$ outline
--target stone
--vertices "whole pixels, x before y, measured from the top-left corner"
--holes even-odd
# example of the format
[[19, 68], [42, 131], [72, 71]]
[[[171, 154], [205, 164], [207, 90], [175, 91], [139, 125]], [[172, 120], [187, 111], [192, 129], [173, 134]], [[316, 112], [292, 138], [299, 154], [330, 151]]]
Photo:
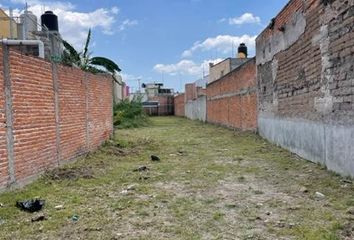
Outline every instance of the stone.
[[31, 222], [35, 222], [48, 220], [47, 219], [47, 217], [42, 213], [37, 215], [33, 217], [32, 216]]
[[315, 195], [316, 197], [321, 199], [325, 198], [325, 195], [319, 192], [316, 192]]
[[62, 205], [58, 205], [54, 207], [56, 210], [60, 210], [64, 208], [64, 206]]
[[300, 192], [304, 193], [308, 193], [308, 189], [305, 187], [301, 187], [300, 190]]
[[350, 208], [347, 210], [347, 214], [354, 215], [354, 208]]

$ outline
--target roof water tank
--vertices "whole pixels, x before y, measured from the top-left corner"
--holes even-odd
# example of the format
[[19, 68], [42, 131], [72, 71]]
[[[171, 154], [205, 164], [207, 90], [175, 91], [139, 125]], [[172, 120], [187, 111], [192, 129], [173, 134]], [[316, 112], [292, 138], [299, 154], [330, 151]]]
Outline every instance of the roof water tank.
[[21, 37], [24, 39], [35, 39], [35, 34], [34, 36], [33, 32], [38, 31], [37, 18], [31, 11], [25, 11], [24, 13], [20, 15], [20, 23], [22, 26], [22, 32], [23, 36], [18, 36]]
[[247, 47], [245, 44], [246, 43], [241, 43], [238, 48], [238, 58], [247, 58], [248, 54]]
[[50, 31], [59, 31], [58, 26], [58, 17], [51, 11], [46, 11], [41, 17], [42, 30], [45, 30], [44, 25]]

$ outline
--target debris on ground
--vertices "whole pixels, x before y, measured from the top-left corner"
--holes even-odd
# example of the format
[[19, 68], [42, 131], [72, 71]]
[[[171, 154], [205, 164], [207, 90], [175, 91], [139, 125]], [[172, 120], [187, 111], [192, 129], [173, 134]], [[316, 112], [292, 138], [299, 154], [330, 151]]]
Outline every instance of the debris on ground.
[[186, 152], [182, 150], [178, 150], [177, 153], [179, 156], [185, 156], [186, 154]]
[[136, 185], [133, 184], [133, 185], [126, 186], [128, 187], [120, 192], [120, 193], [124, 195], [126, 195], [130, 193], [131, 192], [136, 190]]
[[140, 175], [139, 180], [147, 180], [151, 178], [147, 176], [146, 176], [141, 176]]
[[347, 179], [342, 179], [341, 182], [349, 184], [352, 184], [353, 182], [351, 180]]
[[43, 221], [47, 220], [47, 219], [46, 215], [42, 213], [43, 214], [40, 214], [36, 216], [32, 217], [31, 222], [36, 222]]
[[160, 158], [159, 157], [155, 155], [151, 155], [151, 160], [154, 161], [160, 161]]
[[31, 200], [17, 201], [16, 203], [16, 207], [17, 207], [24, 211], [32, 212], [36, 212], [41, 210], [45, 204], [45, 200], [37, 199]]
[[116, 156], [127, 156], [129, 154], [128, 150], [120, 148], [119, 146], [111, 146], [109, 150], [111, 154], [112, 154]]
[[54, 207], [56, 210], [60, 210], [64, 208], [64, 206], [62, 205], [58, 205]]
[[93, 177], [93, 171], [91, 167], [83, 166], [79, 167], [63, 168], [57, 168], [50, 171], [47, 171], [44, 175], [45, 177], [50, 179], [59, 181], [64, 180], [76, 180], [80, 178], [88, 179], [92, 179]]
[[300, 192], [304, 193], [308, 193], [308, 189], [305, 187], [301, 187], [300, 190]]
[[80, 217], [78, 215], [74, 214], [73, 217], [72, 215], [70, 219], [74, 222], [80, 221], [79, 220]]
[[0, 218], [0, 225], [2, 225], [6, 223], [6, 221], [4, 219]]
[[315, 195], [316, 197], [321, 199], [325, 198], [325, 195], [319, 192], [316, 192]]
[[135, 172], [141, 172], [151, 170], [146, 166], [141, 166], [133, 170]]
[[354, 208], [350, 208], [347, 210], [347, 214], [354, 215]]
[[4, 206], [4, 204], [2, 203], [0, 203], [0, 208], [3, 208]]

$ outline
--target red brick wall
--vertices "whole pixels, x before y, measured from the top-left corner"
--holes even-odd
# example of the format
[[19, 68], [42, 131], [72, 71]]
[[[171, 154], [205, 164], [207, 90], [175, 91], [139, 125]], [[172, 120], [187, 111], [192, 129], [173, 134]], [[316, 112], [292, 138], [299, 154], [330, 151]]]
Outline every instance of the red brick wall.
[[174, 97], [174, 110], [175, 116], [177, 116], [184, 117], [185, 115], [185, 94], [183, 93], [184, 94], [180, 94]]
[[[174, 115], [174, 97], [169, 95], [165, 96], [161, 95], [162, 96], [157, 96], [151, 97], [150, 96], [149, 101], [155, 101], [159, 102], [158, 110], [157, 114], [160, 116]], [[147, 111], [148, 114], [150, 110], [146, 109]]]
[[0, 84], [1, 88], [0, 95], [0, 187], [6, 185], [8, 178], [8, 167], [7, 160], [6, 141], [6, 130], [5, 109], [5, 98], [4, 89], [3, 64], [3, 60], [2, 49], [0, 46]]
[[[10, 50], [10, 78], [12, 86], [12, 96], [14, 149], [14, 162], [15, 176], [17, 183], [23, 182], [48, 168], [56, 166], [61, 162], [67, 161], [96, 148], [104, 141], [108, 139], [113, 130], [112, 121], [112, 83], [111, 78], [103, 75], [93, 75], [74, 68], [59, 66], [53, 73], [51, 63], [35, 57], [25, 56], [18, 52]], [[0, 83], [2, 87], [0, 93], [0, 188], [9, 184], [8, 163], [6, 145], [6, 136], [5, 103], [2, 50], [0, 53]], [[55, 116], [55, 99], [53, 79], [57, 72], [58, 85], [59, 127], [58, 137]], [[57, 149], [57, 138], [59, 142], [59, 149]], [[85, 123], [88, 118], [88, 124]]]
[[85, 73], [78, 69], [61, 66], [58, 67], [59, 89], [59, 100], [60, 144], [60, 151], [62, 159], [70, 159], [85, 152], [87, 150], [86, 145], [86, 106], [85, 95], [86, 82], [84, 79]]
[[299, 118], [316, 121], [339, 121], [347, 123], [354, 121], [348, 121], [353, 118], [347, 115], [354, 116], [354, 104], [353, 63], [354, 59], [353, 6], [347, 1], [333, 0], [327, 7], [319, 0], [304, 1], [292, 0], [275, 19], [276, 24], [274, 30], [266, 29], [257, 39], [257, 49], [268, 46], [270, 37], [276, 37], [279, 32], [278, 27], [285, 24], [291, 25], [296, 12], [301, 12], [306, 20], [305, 32], [290, 46], [280, 52], [275, 52], [267, 62], [257, 63], [260, 112], [280, 117]]
[[195, 83], [189, 83], [191, 84], [186, 84], [185, 87], [185, 100], [186, 102], [192, 100], [196, 99], [197, 97], [196, 87]]
[[14, 149], [14, 155], [15, 175], [16, 179], [20, 181], [32, 176], [48, 167], [56, 165], [56, 137], [54, 105], [54, 96], [51, 67], [51, 64], [36, 58], [24, 56], [17, 52], [11, 51], [10, 58], [10, 77], [12, 84], [13, 118], [14, 140], [15, 138]]
[[229, 127], [247, 130], [255, 130], [257, 127], [257, 105], [256, 82], [256, 74], [255, 59], [252, 59], [220, 79], [211, 83], [207, 87], [207, 121], [213, 123], [224, 125]]
[[101, 76], [96, 75], [88, 74], [88, 100], [89, 120], [88, 124], [89, 134], [89, 142], [90, 150], [94, 150], [106, 140], [109, 138], [112, 133], [113, 129], [112, 117], [113, 113], [112, 102], [113, 102], [112, 89], [112, 79]]

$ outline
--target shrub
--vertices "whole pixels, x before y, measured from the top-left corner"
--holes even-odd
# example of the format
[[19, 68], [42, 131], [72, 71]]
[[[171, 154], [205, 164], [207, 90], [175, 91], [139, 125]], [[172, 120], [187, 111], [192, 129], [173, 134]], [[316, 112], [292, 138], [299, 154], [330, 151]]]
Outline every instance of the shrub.
[[114, 106], [114, 118], [113, 116], [114, 125], [119, 128], [134, 128], [148, 125], [149, 121], [148, 117], [145, 113], [143, 109], [142, 102], [139, 100], [124, 100]]

